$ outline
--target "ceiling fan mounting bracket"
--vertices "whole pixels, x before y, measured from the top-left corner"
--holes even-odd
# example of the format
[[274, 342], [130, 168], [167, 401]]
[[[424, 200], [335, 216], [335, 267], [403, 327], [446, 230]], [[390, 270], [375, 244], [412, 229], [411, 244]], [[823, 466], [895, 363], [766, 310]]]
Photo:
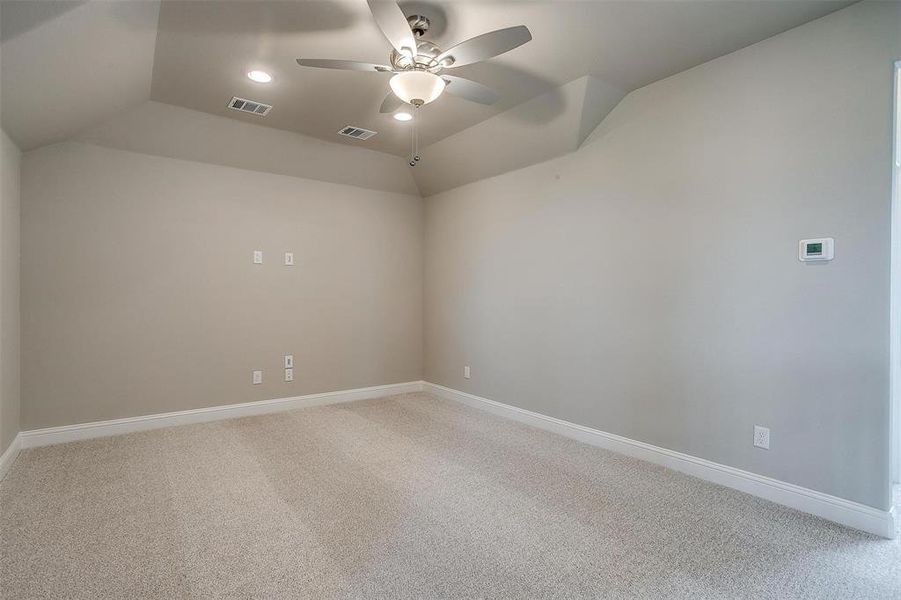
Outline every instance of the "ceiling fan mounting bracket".
[[430, 20], [426, 17], [414, 14], [407, 17], [407, 21], [412, 31], [417, 38], [421, 37], [430, 29]]

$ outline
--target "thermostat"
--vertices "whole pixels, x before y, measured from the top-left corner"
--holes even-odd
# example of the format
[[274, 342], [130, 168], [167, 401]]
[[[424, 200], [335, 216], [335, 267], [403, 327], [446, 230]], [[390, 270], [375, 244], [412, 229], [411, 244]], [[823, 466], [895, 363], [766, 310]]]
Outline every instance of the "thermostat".
[[811, 261], [829, 261], [833, 259], [834, 255], [834, 242], [833, 238], [821, 238], [817, 239], [811, 239], [801, 240], [799, 244], [799, 260], [806, 262]]

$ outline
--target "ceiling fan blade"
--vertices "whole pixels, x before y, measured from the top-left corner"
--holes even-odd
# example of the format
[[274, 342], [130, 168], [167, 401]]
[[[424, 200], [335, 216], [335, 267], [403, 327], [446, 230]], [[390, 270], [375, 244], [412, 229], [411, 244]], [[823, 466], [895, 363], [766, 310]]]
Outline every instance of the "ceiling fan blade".
[[478, 103], [488, 105], [494, 104], [499, 99], [499, 95], [493, 89], [471, 80], [459, 77], [442, 74], [441, 76], [447, 84], [445, 90], [448, 93]]
[[392, 113], [401, 107], [404, 103], [401, 99], [396, 96], [393, 91], [389, 91], [388, 95], [385, 98], [380, 107], [379, 113]]
[[406, 18], [397, 3], [392, 0], [366, 0], [377, 24], [390, 43], [400, 54], [413, 57], [416, 53], [416, 42]]
[[453, 59], [452, 63], [445, 65], [446, 69], [470, 64], [500, 55], [528, 42], [532, 39], [531, 33], [526, 26], [520, 25], [483, 34], [460, 43], [439, 55], [436, 60], [440, 62], [446, 59]]
[[344, 60], [320, 59], [305, 59], [299, 58], [295, 61], [301, 66], [320, 68], [374, 72], [393, 72], [392, 67], [384, 65]]

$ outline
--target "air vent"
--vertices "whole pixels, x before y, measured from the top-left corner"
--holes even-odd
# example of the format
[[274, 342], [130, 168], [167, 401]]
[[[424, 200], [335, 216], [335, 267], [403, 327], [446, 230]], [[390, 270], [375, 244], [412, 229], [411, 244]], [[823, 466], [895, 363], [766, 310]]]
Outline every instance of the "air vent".
[[353, 126], [348, 126], [338, 131], [338, 134], [356, 139], [363, 140], [368, 139], [377, 134], [377, 132]]
[[266, 116], [273, 106], [270, 105], [237, 97], [233, 97], [227, 106], [230, 108], [242, 112], [254, 114], [258, 116]]

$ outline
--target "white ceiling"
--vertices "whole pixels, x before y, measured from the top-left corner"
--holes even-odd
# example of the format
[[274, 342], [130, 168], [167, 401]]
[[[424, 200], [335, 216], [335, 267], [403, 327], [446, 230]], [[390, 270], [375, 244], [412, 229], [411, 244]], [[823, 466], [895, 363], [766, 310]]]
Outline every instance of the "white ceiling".
[[[106, 2], [2, 1], [0, 12], [2, 27], [2, 104], [4, 129], [25, 149], [63, 139], [131, 105], [152, 100], [401, 155], [408, 151], [409, 127], [377, 112], [387, 89], [387, 74], [327, 71], [297, 67], [295, 58], [340, 58], [384, 63], [390, 49], [370, 16], [364, 0], [341, 0], [332, 2], [255, 0], [228, 2], [166, 0], [160, 3], [141, 0]], [[506, 0], [463, 2], [400, 2], [406, 14], [421, 13], [433, 19], [433, 31], [425, 36], [443, 47], [493, 29], [525, 23], [533, 33], [533, 42], [485, 63], [454, 69], [454, 73], [496, 87], [503, 100], [488, 108], [446, 95], [422, 110], [423, 145], [428, 145], [563, 84], [589, 73], [626, 92], [748, 45], [853, 3], [829, 0], [618, 1], [526, 2]], [[269, 116], [261, 118], [228, 110], [225, 103], [235, 94], [275, 105]], [[380, 134], [363, 143], [335, 135], [337, 130], [348, 124], [374, 129]], [[271, 85], [252, 84], [244, 75], [252, 66], [270, 71], [276, 78]]]

